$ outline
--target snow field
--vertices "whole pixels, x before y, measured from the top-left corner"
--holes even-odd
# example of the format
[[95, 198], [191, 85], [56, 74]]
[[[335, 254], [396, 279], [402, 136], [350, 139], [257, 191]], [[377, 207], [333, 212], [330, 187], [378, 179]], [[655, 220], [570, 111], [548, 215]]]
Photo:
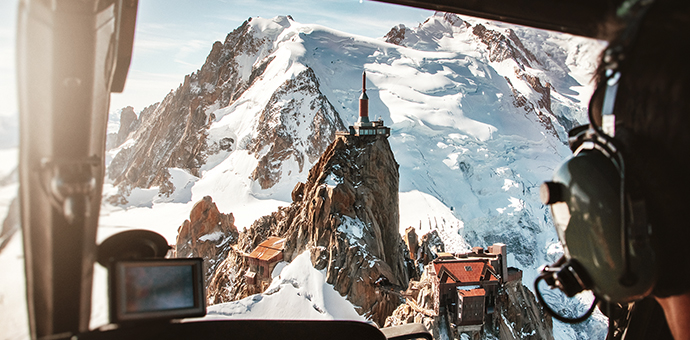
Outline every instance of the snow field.
[[298, 319], [321, 320], [347, 320], [366, 321], [362, 316], [358, 315], [353, 306], [330, 285], [325, 282], [326, 275], [325, 270], [318, 271], [312, 267], [309, 251], [305, 251], [288, 264], [283, 266], [277, 266], [273, 273], [273, 280], [266, 292], [254, 295], [238, 301], [209, 306], [206, 319]]

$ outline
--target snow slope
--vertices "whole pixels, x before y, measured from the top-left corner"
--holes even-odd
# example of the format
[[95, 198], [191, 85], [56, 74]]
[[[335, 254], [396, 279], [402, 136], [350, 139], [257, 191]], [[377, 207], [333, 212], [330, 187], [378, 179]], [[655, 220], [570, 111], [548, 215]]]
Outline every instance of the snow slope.
[[205, 319], [298, 319], [321, 320], [346, 320], [367, 321], [362, 316], [358, 315], [353, 306], [330, 285], [325, 283], [325, 270], [320, 271], [313, 268], [309, 252], [304, 252], [298, 256], [289, 264], [281, 263], [277, 265], [272, 274], [273, 280], [266, 292], [254, 295], [238, 301], [209, 306]]

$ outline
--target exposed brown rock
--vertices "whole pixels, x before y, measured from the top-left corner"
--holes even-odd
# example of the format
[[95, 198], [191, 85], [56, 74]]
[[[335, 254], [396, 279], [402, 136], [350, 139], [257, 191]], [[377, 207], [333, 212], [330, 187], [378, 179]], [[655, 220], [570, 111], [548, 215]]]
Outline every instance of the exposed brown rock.
[[437, 230], [434, 230], [422, 236], [420, 248], [420, 255], [417, 261], [422, 264], [426, 265], [437, 257], [435, 253], [441, 252], [445, 252], [445, 246], [442, 240], [438, 234]]
[[219, 145], [211, 146], [207, 145], [207, 130], [210, 120], [206, 110], [210, 105], [217, 104], [223, 108], [241, 95], [246, 89], [264, 70], [268, 61], [253, 68], [249, 79], [243, 79], [236, 58], [243, 55], [256, 55], [261, 47], [268, 42], [263, 39], [256, 39], [250, 31], [248, 21], [227, 36], [224, 43], [215, 42], [204, 64], [199, 71], [186, 76], [183, 83], [175, 90], [170, 92], [160, 104], [152, 112], [148, 112], [140, 117], [140, 127], [133, 136], [137, 141], [134, 146], [117, 154], [108, 169], [108, 175], [119, 188], [122, 195], [126, 195], [135, 187], [148, 188], [152, 186], [161, 186], [172, 190], [161, 190], [161, 194], [169, 194], [173, 192], [166, 169], [172, 167], [188, 170], [193, 175], [198, 176], [200, 167], [205, 163], [208, 149], [220, 149]]
[[[275, 91], [259, 117], [257, 138], [253, 140], [249, 150], [259, 157], [259, 162], [252, 175], [252, 179], [258, 181], [262, 189], [267, 189], [278, 183], [282, 175], [281, 170], [281, 164], [289, 158], [294, 158], [297, 162], [301, 173], [307, 159], [311, 164], [318, 159], [335, 136], [336, 131], [346, 129], [340, 117], [329, 101], [319, 90], [320, 85], [314, 72], [311, 68], [307, 69], [281, 85], [279, 89]], [[303, 113], [313, 110], [313, 116], [308, 117], [311, 121], [309, 122], [312, 133], [306, 140], [298, 140], [299, 133], [296, 131]], [[299, 93], [309, 100], [301, 99], [297, 100], [293, 97], [293, 93]], [[262, 149], [268, 151], [262, 154]]]
[[418, 259], [417, 255], [419, 248], [419, 242], [414, 227], [408, 227], [405, 232], [405, 236], [404, 240], [407, 246], [413, 260], [417, 260]]
[[558, 135], [550, 117], [554, 117], [551, 107], [551, 84], [542, 85], [538, 77], [516, 68], [515, 71], [518, 76], [527, 82], [534, 91], [540, 94], [540, 98], [537, 102], [537, 107], [515, 88], [508, 77], [505, 78], [512, 91], [514, 100], [514, 105], [517, 107], [522, 107], [526, 112], [535, 114], [540, 124], [553, 135]]
[[530, 61], [539, 63], [537, 59], [529, 50], [525, 48], [521, 41], [513, 31], [509, 29], [507, 36], [498, 31], [487, 29], [483, 24], [478, 24], [473, 27], [473, 33], [487, 46], [489, 54], [489, 60], [493, 62], [500, 62], [507, 59], [512, 59], [516, 61], [521, 68], [530, 67]]
[[443, 324], [438, 313], [438, 287], [434, 284], [435, 280], [425, 272], [419, 281], [411, 281], [409, 287], [405, 293], [405, 303], [398, 306], [392, 314], [385, 321], [384, 327], [398, 326], [410, 323], [422, 323], [431, 332], [435, 339], [441, 339], [440, 335], [442, 331]]
[[120, 117], [120, 124], [119, 129], [117, 133], [112, 133], [107, 136], [106, 149], [110, 149], [118, 147], [124, 143], [133, 132], [139, 127], [140, 121], [137, 117], [133, 107], [127, 106], [121, 110]]
[[554, 339], [552, 330], [553, 328], [551, 316], [547, 314], [536, 300], [534, 296], [530, 290], [522, 284], [521, 280], [507, 282], [497, 296], [496, 309], [496, 313], [500, 313], [503, 317], [493, 317], [493, 332], [498, 335], [500, 339], [512, 340], [525, 339], [529, 340], [544, 339], [549, 340]]
[[178, 234], [176, 244], [176, 257], [184, 258], [189, 257], [203, 257], [205, 264], [205, 282], [209, 282], [218, 265], [227, 257], [229, 246], [237, 242], [238, 236], [238, 231], [234, 224], [234, 218], [232, 214], [221, 214], [210, 196], [206, 196], [195, 204], [190, 213], [190, 219], [184, 221], [182, 225], [178, 228]]
[[207, 292], [207, 301], [211, 304], [223, 303], [241, 299], [254, 294], [262, 292], [261, 287], [254, 286], [245, 284], [243, 276], [247, 273], [249, 266], [246, 256], [252, 252], [258, 245], [272, 235], [277, 235], [277, 218], [282, 218], [289, 216], [287, 212], [293, 207], [282, 208], [270, 215], [264, 216], [255, 221], [250, 228], [240, 233], [236, 244], [232, 245], [225, 245], [228, 254], [225, 260], [220, 263], [214, 275], [209, 282]]
[[310, 251], [313, 265], [318, 269], [326, 269], [328, 281], [362, 313], [382, 326], [387, 316], [403, 301], [397, 291], [406, 289], [409, 277], [408, 264], [410, 260], [399, 232], [398, 189], [398, 167], [386, 138], [381, 136], [363, 137], [338, 136], [310, 171], [307, 182], [298, 184], [293, 191], [294, 202], [288, 207], [283, 208], [255, 222], [251, 229], [241, 235], [238, 243], [218, 270], [209, 287], [208, 297], [211, 303], [230, 301], [244, 297], [252, 293], [241, 281], [246, 269], [242, 254], [250, 251], [269, 236], [278, 236], [286, 238], [284, 258], [289, 262], [304, 251]]
[[405, 33], [407, 29], [403, 24], [399, 24], [399, 25], [393, 27], [384, 37], [386, 42], [391, 43], [397, 45], [404, 46], [403, 41], [405, 38]]

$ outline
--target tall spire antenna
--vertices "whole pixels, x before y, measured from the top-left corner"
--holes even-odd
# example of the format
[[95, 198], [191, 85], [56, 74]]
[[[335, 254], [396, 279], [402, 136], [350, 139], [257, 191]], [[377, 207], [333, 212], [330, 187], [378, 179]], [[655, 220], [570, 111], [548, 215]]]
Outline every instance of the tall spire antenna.
[[366, 71], [363, 71], [362, 78], [362, 92], [366, 92]]
[[362, 93], [359, 99], [359, 118], [358, 122], [365, 124], [370, 124], [368, 116], [368, 97], [366, 93], [366, 73], [367, 72], [363, 71], [362, 78]]

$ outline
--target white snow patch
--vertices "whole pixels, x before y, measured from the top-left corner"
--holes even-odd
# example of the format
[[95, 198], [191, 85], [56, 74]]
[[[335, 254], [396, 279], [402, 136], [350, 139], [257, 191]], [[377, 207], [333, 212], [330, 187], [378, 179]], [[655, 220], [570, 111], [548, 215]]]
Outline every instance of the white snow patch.
[[285, 265], [278, 274], [276, 269], [273, 274], [274, 278], [271, 284], [264, 293], [253, 295], [241, 300], [207, 307], [207, 316], [203, 319], [298, 319], [321, 320], [346, 320], [367, 321], [356, 312], [353, 305], [337, 292], [330, 284], [326, 283], [326, 275], [325, 270], [319, 271], [313, 268], [309, 251], [305, 251], [294, 259], [290, 264]]
[[204, 242], [210, 241], [213, 242], [217, 241], [221, 238], [223, 237], [223, 232], [219, 231], [217, 231], [212, 233], [201, 236], [198, 240]]
[[340, 231], [347, 234], [352, 237], [359, 239], [363, 237], [366, 226], [363, 221], [358, 218], [352, 218], [348, 216], [342, 216], [342, 222], [338, 229]]
[[2, 269], [2, 279], [0, 279], [0, 334], [3, 339], [29, 339], [27, 313], [23, 250], [22, 241], [22, 234], [21, 230], [14, 234], [5, 248], [0, 254], [0, 265]]
[[400, 225], [400, 233], [404, 235], [406, 228], [411, 226], [415, 228], [416, 232], [419, 237], [434, 230], [438, 232], [444, 242], [446, 251], [451, 252], [468, 252], [471, 248], [460, 234], [465, 224], [455, 216], [452, 210], [433, 196], [417, 190], [412, 191], [399, 193]]

